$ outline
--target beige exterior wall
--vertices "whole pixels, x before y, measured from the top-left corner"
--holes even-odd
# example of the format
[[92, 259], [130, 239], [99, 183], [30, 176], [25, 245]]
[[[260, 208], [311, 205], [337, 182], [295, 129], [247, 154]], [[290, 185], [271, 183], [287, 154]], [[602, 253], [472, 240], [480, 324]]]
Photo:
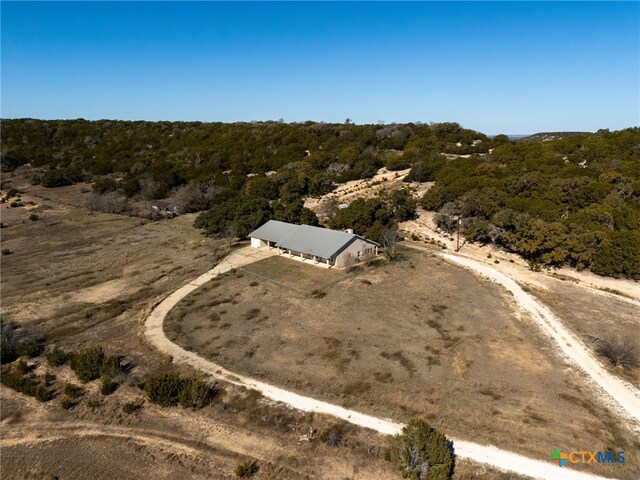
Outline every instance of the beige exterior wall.
[[253, 238], [252, 236], [251, 241], [251, 247], [256, 248], [264, 247], [267, 245], [266, 242], [263, 241], [258, 238]]
[[[335, 262], [330, 264], [343, 268], [350, 257], [356, 258], [356, 259], [366, 254], [368, 249], [371, 253], [375, 253], [376, 246], [356, 238], [356, 240], [351, 244], [336, 257]], [[327, 264], [327, 259], [319, 257], [315, 258], [311, 255], [303, 254], [295, 251], [291, 251], [291, 256], [299, 258], [301, 257], [312, 263], [318, 263]], [[268, 243], [258, 238], [251, 237], [251, 247], [256, 248], [268, 247]], [[283, 255], [289, 257], [289, 251], [286, 249], [279, 249]], [[271, 248], [278, 248], [272, 244]]]
[[375, 253], [375, 246], [367, 242], [357, 239], [337, 256], [334, 264], [338, 267], [343, 267], [347, 261], [349, 257], [358, 258], [359, 256], [361, 257], [366, 254], [368, 249], [372, 251], [369, 253]]

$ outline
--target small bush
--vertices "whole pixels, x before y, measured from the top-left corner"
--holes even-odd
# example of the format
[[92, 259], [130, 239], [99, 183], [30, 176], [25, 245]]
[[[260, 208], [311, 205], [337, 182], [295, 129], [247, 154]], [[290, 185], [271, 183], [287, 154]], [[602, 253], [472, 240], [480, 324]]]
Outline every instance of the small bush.
[[54, 398], [54, 391], [44, 385], [39, 384], [35, 388], [33, 394], [34, 398], [41, 402], [46, 402]]
[[4, 385], [19, 392], [25, 393], [25, 391], [28, 387], [29, 380], [21, 373], [14, 368], [8, 369], [3, 369], [0, 375], [0, 379], [3, 385]]
[[61, 186], [72, 185], [73, 181], [63, 172], [60, 170], [49, 170], [43, 174], [40, 181], [41, 185], [47, 188], [52, 188]]
[[528, 263], [528, 267], [530, 271], [535, 272], [540, 272], [541, 270], [541, 263], [535, 260], [530, 260], [526, 263]]
[[100, 386], [100, 390], [101, 394], [106, 396], [111, 394], [116, 391], [119, 385], [118, 383], [113, 381], [109, 376], [103, 376], [101, 382]]
[[16, 368], [11, 368], [7, 369], [3, 369], [0, 375], [0, 380], [2, 384], [19, 392], [33, 397], [42, 402], [51, 400], [54, 396], [54, 392], [48, 386], [39, 383], [38, 377], [33, 375], [27, 376], [23, 374]]
[[54, 367], [58, 367], [66, 364], [70, 356], [71, 355], [59, 347], [55, 346], [48, 350], [46, 354], [46, 358], [49, 364]]
[[340, 425], [334, 425], [323, 431], [320, 436], [320, 440], [330, 447], [338, 447], [342, 442], [344, 434], [343, 429]]
[[77, 402], [72, 398], [67, 396], [66, 396], [61, 399], [60, 403], [61, 407], [65, 410], [68, 410], [75, 406]]
[[33, 367], [26, 363], [25, 359], [20, 358], [18, 362], [15, 365], [15, 371], [21, 375], [24, 375], [31, 371]]
[[44, 342], [40, 339], [28, 339], [17, 343], [16, 349], [16, 353], [20, 356], [24, 356], [30, 358], [36, 357], [40, 355], [44, 350]]
[[96, 379], [100, 376], [105, 357], [104, 350], [100, 347], [89, 347], [78, 352], [71, 356], [69, 361], [69, 365], [74, 372], [82, 382], [87, 382]]
[[10, 363], [14, 361], [18, 358], [17, 354], [15, 350], [15, 345], [10, 339], [2, 338], [0, 342], [0, 363], [4, 365], [5, 364]]
[[63, 391], [66, 396], [72, 399], [75, 399], [80, 397], [84, 395], [85, 392], [83, 388], [79, 386], [70, 383], [66, 383]]
[[49, 371], [46, 371], [43, 377], [44, 384], [47, 386], [50, 386], [56, 379], [56, 375]]
[[159, 371], [149, 376], [145, 383], [144, 389], [150, 401], [164, 407], [173, 406], [177, 405], [179, 400], [179, 396], [183, 386], [184, 380], [180, 378], [179, 374], [175, 372], [171, 372]]
[[128, 414], [132, 414], [139, 410], [142, 407], [143, 403], [142, 401], [132, 401], [125, 403], [122, 408], [123, 412]]
[[14, 253], [14, 252], [7, 248], [5, 248], [1, 250], [1, 254], [4, 255], [9, 255]]
[[103, 361], [100, 370], [100, 376], [114, 378], [123, 373], [124, 369], [121, 362], [121, 357], [117, 356], [106, 356]]
[[97, 398], [91, 398], [86, 401], [86, 404], [89, 408], [94, 409], [100, 406], [101, 405], [101, 401]]
[[217, 387], [215, 385], [211, 385], [197, 378], [186, 380], [184, 380], [178, 397], [180, 405], [185, 408], [198, 409], [211, 405], [217, 391]]
[[249, 461], [242, 462], [237, 465], [235, 469], [235, 473], [236, 477], [241, 478], [246, 478], [250, 477], [254, 475], [258, 472], [259, 468], [258, 463], [254, 460], [247, 460]]
[[35, 221], [39, 220], [39, 216], [35, 213], [31, 213], [29, 216], [29, 218], [31, 221]]
[[632, 368], [638, 365], [639, 361], [637, 351], [633, 343], [630, 338], [626, 337], [623, 339], [617, 339], [611, 338], [601, 341], [597, 348], [597, 353], [607, 359], [611, 366], [615, 367], [619, 366], [623, 367]]

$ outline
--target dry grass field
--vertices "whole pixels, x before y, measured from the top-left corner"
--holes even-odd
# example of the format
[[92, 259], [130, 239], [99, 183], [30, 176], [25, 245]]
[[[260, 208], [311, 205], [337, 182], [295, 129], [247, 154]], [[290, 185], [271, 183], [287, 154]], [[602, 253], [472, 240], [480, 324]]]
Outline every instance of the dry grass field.
[[[111, 354], [122, 354], [132, 367], [128, 380], [109, 397], [99, 394], [99, 380], [83, 385], [87, 393], [69, 410], [62, 409], [60, 396], [44, 404], [3, 386], [0, 390], [1, 460], [2, 479], [65, 479], [158, 478], [231, 479], [237, 463], [254, 458], [261, 467], [255, 479], [391, 479], [399, 477], [381, 455], [387, 439], [375, 433], [345, 426], [344, 444], [335, 449], [317, 440], [307, 441], [302, 436], [312, 428], [319, 433], [336, 423], [333, 419], [308, 415], [265, 402], [257, 395], [225, 385], [214, 405], [195, 412], [177, 407], [163, 409], [147, 402], [135, 383], [156, 368], [168, 366], [168, 360], [147, 345], [142, 332], [142, 321], [155, 302], [214, 265], [226, 247], [203, 237], [192, 228], [193, 216], [188, 215], [160, 222], [150, 222], [136, 218], [90, 212], [84, 207], [87, 185], [47, 189], [30, 185], [19, 177], [3, 174], [3, 194], [10, 186], [22, 190], [25, 207], [2, 206], [2, 248], [12, 252], [1, 256], [2, 318], [47, 337], [47, 341], [73, 351], [88, 345], [101, 345]], [[456, 468], [456, 478], [469, 479], [504, 480], [514, 477], [462, 460]], [[79, 383], [67, 366], [50, 368], [42, 357], [32, 362], [39, 373], [50, 369], [57, 377], [55, 390], [60, 391], [65, 381]], [[127, 402], [142, 402], [142, 407], [131, 415], [122, 411]], [[334, 280], [335, 271], [322, 271], [330, 276], [316, 280], [320, 285]], [[285, 282], [307, 288], [294, 273]], [[38, 220], [30, 220], [31, 213], [37, 213]], [[183, 367], [184, 375], [196, 373]]]
[[[612, 339], [628, 339], [637, 357], [640, 362], [640, 307], [620, 295], [586, 294], [583, 289], [567, 280], [563, 281], [558, 280], [547, 289], [535, 288], [531, 289], [531, 293], [548, 305], [555, 314], [561, 317], [568, 326], [588, 345], [596, 351], [600, 342]], [[611, 371], [633, 383], [636, 387], [640, 387], [640, 363], [633, 368], [611, 367]], [[601, 358], [602, 362], [608, 365], [606, 358]]]
[[451, 436], [498, 446], [545, 460], [553, 449], [603, 449], [609, 447], [626, 450], [631, 457], [625, 466], [591, 466], [591, 471], [619, 478], [637, 478], [639, 474], [637, 453], [640, 443], [593, 394], [580, 372], [566, 364], [549, 341], [513, 305], [507, 293], [464, 270], [446, 263], [429, 253], [405, 250], [400, 261], [366, 268], [351, 274], [331, 272], [280, 257], [273, 257], [218, 277], [183, 300], [170, 314], [164, 329], [174, 341], [211, 359], [229, 369], [372, 414], [402, 420], [420, 414]]

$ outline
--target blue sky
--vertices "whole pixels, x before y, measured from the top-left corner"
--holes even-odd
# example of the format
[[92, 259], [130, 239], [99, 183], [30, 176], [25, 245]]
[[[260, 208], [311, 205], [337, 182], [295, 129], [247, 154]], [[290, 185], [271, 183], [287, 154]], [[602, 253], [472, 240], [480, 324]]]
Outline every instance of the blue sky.
[[538, 131], [616, 129], [640, 125], [640, 3], [553, 2], [330, 3], [86, 2], [1, 2], [1, 117], [230, 121], [282, 119], [286, 121], [343, 121], [348, 117], [359, 123], [422, 121], [455, 121], [486, 133], [532, 133]]

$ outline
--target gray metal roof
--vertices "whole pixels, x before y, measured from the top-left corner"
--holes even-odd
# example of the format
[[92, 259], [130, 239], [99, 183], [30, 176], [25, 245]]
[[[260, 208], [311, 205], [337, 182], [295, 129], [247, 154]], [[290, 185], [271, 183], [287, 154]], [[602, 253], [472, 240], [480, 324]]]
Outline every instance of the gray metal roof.
[[298, 229], [299, 225], [273, 220], [270, 220], [249, 234], [249, 237], [256, 238], [272, 242], [278, 242], [290, 234], [294, 233]]
[[305, 225], [296, 225], [278, 221], [270, 220], [249, 235], [251, 237], [275, 242], [278, 247], [324, 258], [331, 258], [345, 248], [356, 239], [361, 239], [376, 246], [378, 244], [357, 235], [324, 228]]

